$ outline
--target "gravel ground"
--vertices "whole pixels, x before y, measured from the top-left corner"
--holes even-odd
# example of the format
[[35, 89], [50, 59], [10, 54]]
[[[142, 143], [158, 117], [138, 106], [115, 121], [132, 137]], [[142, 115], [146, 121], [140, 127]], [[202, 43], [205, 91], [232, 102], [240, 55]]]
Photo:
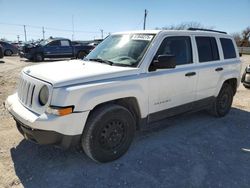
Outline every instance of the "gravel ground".
[[[234, 99], [232, 111], [225, 117], [218, 119], [211, 116], [204, 112], [183, 115], [160, 122], [154, 125], [152, 129], [144, 131], [138, 132], [136, 137], [130, 149], [123, 157], [116, 161], [105, 164], [97, 164], [86, 157], [84, 153], [73, 149], [65, 151], [51, 146], [40, 146], [27, 141], [18, 133], [13, 120], [4, 109], [2, 104], [6, 97], [14, 92], [20, 71], [22, 68], [33, 63], [25, 61], [16, 57], [9, 57], [0, 62], [0, 174], [0, 187], [75, 187], [195, 187], [238, 187], [250, 187], [250, 152], [242, 150], [242, 148], [250, 149], [250, 90], [245, 89], [241, 84]], [[250, 63], [250, 56], [242, 56], [243, 67]]]

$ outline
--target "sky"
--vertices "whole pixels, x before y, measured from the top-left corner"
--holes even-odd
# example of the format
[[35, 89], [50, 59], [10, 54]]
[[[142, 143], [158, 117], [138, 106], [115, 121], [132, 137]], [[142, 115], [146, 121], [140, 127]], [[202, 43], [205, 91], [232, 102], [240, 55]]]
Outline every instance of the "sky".
[[121, 31], [134, 30], [141, 30], [143, 26], [144, 9], [148, 10], [146, 29], [153, 29], [171, 25], [175, 25], [186, 22], [196, 22], [215, 29], [225, 31], [229, 33], [240, 32], [248, 26], [250, 26], [250, 0], [125, 0], [123, 1], [115, 0], [27, 0], [0, 0], [0, 38], [5, 38], [8, 40], [16, 40], [19, 34], [20, 40], [24, 40], [24, 29], [23, 25], [26, 25], [27, 40], [43, 38], [42, 27], [44, 27], [46, 39], [50, 36], [57, 37], [64, 37], [76, 40], [89, 40], [101, 38], [101, 31], [103, 29], [104, 37], [110, 33]]

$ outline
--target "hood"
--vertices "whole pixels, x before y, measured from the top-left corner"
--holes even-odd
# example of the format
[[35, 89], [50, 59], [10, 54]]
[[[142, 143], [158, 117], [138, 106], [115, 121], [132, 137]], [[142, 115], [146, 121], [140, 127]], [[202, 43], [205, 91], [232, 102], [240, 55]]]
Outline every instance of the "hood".
[[30, 42], [32, 43], [27, 43], [23, 45], [26, 47], [31, 48], [43, 46], [39, 43], [41, 42]]
[[59, 87], [76, 84], [107, 79], [119, 77], [123, 76], [134, 75], [139, 73], [139, 68], [125, 67], [113, 66], [96, 62], [92, 62], [80, 60], [71, 60], [69, 61], [63, 61], [51, 63], [45, 63], [24, 68], [23, 72], [31, 76], [44, 81], [51, 83], [55, 87]]

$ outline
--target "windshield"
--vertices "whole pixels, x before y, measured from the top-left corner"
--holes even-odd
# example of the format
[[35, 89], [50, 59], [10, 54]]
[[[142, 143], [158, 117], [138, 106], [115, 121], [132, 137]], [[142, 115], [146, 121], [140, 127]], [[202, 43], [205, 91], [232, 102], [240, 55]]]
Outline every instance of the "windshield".
[[50, 41], [48, 40], [43, 40], [38, 43], [43, 46], [47, 45]]
[[127, 66], [136, 67], [142, 58], [154, 37], [154, 34], [122, 34], [118, 35], [112, 35], [107, 38], [94, 49], [86, 58], [86, 60], [102, 60], [107, 62], [108, 60], [112, 65], [123, 66]]

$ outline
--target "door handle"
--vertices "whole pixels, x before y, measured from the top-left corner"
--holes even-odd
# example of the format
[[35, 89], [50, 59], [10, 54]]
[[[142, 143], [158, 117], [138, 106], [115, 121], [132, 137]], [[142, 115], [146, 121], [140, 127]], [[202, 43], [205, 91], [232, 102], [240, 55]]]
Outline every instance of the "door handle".
[[221, 71], [224, 69], [221, 67], [217, 68], [216, 67], [215, 71], [218, 71], [216, 72]]
[[196, 72], [189, 72], [184, 75], [187, 76], [187, 77], [196, 75]]

